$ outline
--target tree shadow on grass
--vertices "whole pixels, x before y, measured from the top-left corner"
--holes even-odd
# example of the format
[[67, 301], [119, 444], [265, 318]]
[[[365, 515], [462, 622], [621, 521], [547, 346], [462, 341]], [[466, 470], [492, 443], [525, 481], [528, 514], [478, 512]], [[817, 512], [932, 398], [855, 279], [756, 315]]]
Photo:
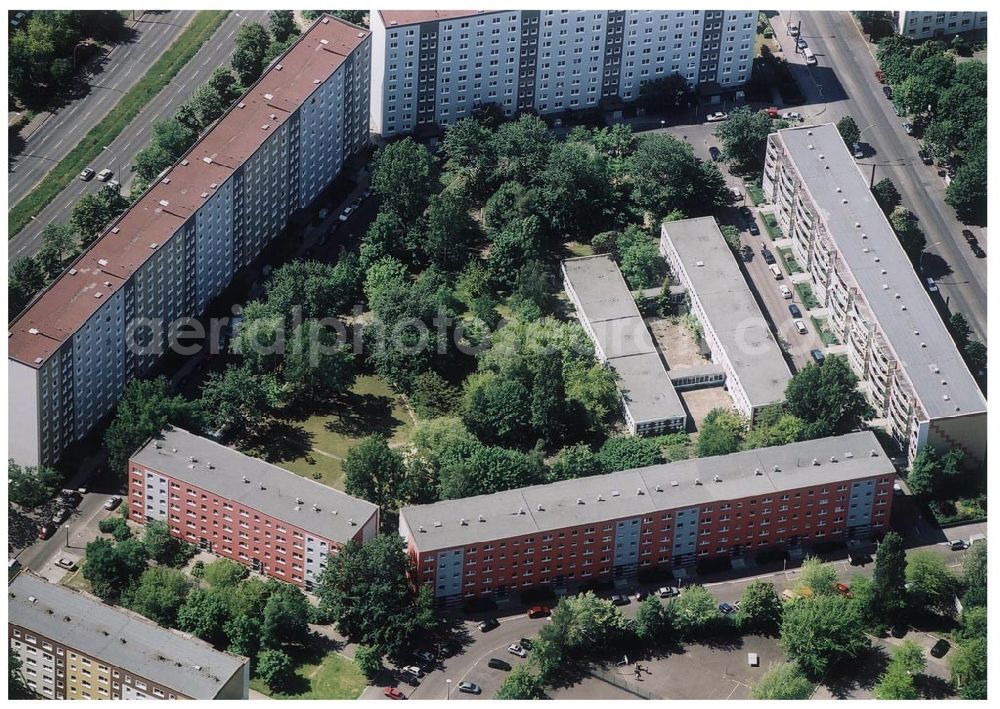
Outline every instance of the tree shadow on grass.
[[388, 396], [379, 396], [371, 394], [358, 394], [349, 392], [341, 398], [333, 419], [323, 424], [328, 431], [348, 437], [355, 438], [381, 433], [389, 437], [400, 424], [393, 414], [393, 398]]
[[272, 463], [289, 460], [293, 460], [306, 456], [313, 448], [313, 434], [305, 430], [302, 426], [282, 421], [273, 421], [267, 428], [265, 432], [254, 441], [251, 446], [253, 453]]
[[949, 699], [955, 697], [955, 689], [951, 682], [943, 678], [931, 675], [920, 674], [915, 677], [915, 683], [922, 697], [926, 699]]
[[880, 646], [874, 646], [859, 654], [856, 658], [842, 660], [831, 668], [823, 684], [835, 699], [845, 699], [852, 698], [853, 694], [859, 690], [871, 691], [886, 668], [889, 658], [884, 648]]

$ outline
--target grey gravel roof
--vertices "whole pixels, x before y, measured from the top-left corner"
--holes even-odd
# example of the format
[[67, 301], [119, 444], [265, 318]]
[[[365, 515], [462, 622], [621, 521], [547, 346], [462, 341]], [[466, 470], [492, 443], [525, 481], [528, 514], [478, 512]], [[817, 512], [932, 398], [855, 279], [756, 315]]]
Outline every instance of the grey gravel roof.
[[218, 651], [200, 639], [161, 627], [137, 614], [105, 604], [87, 594], [47, 582], [30, 573], [21, 572], [8, 587], [8, 615], [11, 622], [196, 699], [213, 699], [233, 676], [248, 662], [246, 658]]
[[842, 261], [857, 282], [872, 312], [926, 411], [932, 419], [986, 411], [985, 401], [912, 264], [900, 245], [887, 219], [871, 194], [868, 180], [860, 171], [834, 125], [830, 124], [786, 129], [778, 133], [803, 181], [804, 187], [817, 207], [830, 236], [840, 250]]
[[702, 304], [705, 316], [730, 362], [753, 408], [784, 400], [785, 386], [792, 376], [780, 348], [772, 335], [732, 252], [713, 217], [704, 217], [663, 223], [663, 228], [683, 264], [693, 291]]
[[607, 254], [563, 260], [563, 269], [582, 307], [579, 316], [589, 323], [611, 368], [619, 375], [619, 386], [633, 420], [638, 423], [668, 419], [686, 418], [686, 412], [672, 384], [632, 295], [616, 263]]
[[725, 501], [814, 485], [895, 474], [894, 467], [873, 433], [868, 431], [708, 458], [688, 460], [466, 498], [403, 508], [400, 516], [418, 550], [424, 552], [615, 519], [718, 501]]
[[146, 443], [131, 459], [139, 464], [160, 471], [277, 518], [332, 541], [344, 543], [353, 538], [378, 509], [374, 504], [348, 495], [332, 488], [179, 428], [169, 428]]

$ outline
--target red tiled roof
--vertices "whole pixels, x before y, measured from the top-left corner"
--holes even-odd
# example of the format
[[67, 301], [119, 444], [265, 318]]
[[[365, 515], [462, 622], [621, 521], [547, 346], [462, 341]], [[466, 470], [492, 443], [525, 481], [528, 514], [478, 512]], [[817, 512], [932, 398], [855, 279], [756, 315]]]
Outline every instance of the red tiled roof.
[[336, 18], [325, 16], [314, 23], [301, 37], [178, 163], [171, 168], [10, 326], [8, 357], [37, 368], [97, 311], [98, 307], [147, 261], [241, 164], [246, 161], [315, 89], [318, 83], [326, 80], [340, 67], [348, 55], [362, 43], [370, 32]]
[[384, 27], [411, 25], [442, 20], [455, 19], [463, 17], [472, 16], [486, 12], [499, 12], [503, 10], [492, 10], [488, 11], [480, 10], [380, 10], [379, 15]]

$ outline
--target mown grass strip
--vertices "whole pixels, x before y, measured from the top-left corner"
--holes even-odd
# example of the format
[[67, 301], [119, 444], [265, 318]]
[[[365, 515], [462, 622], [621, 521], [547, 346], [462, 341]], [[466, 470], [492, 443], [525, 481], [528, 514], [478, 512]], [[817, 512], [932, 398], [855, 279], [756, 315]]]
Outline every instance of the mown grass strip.
[[13, 237], [75, 178], [79, 172], [95, 160], [104, 147], [116, 138], [149, 102], [172, 80], [222, 24], [229, 12], [212, 10], [199, 12], [176, 40], [147, 71], [143, 77], [120, 99], [116, 105], [46, 176], [35, 188], [10, 209], [8, 216], [8, 239]]

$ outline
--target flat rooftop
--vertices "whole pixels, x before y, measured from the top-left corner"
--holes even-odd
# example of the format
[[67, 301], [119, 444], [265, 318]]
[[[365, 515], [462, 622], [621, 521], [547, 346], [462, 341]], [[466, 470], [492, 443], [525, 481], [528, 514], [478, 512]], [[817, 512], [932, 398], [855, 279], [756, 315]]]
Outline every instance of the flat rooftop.
[[403, 508], [400, 513], [418, 550], [424, 552], [553, 530], [691, 506], [769, 494], [884, 475], [895, 475], [895, 468], [871, 431], [861, 432], [707, 458], [689, 460], [522, 488], [486, 495]]
[[986, 411], [986, 403], [927, 292], [925, 284], [915, 271], [884, 214], [870, 192], [868, 184], [833, 124], [782, 130], [777, 133], [803, 181], [803, 185], [815, 205], [842, 257], [841, 262], [850, 272], [930, 418], [945, 418]]
[[212, 492], [335, 542], [345, 543], [352, 539], [378, 509], [376, 505], [314, 481], [179, 428], [169, 428], [149, 441], [130, 458], [136, 463]]
[[247, 658], [218, 651], [202, 640], [179, 632], [163, 628], [138, 614], [106, 604], [89, 595], [45, 581], [29, 572], [22, 572], [8, 586], [8, 615], [9, 621], [70, 647], [197, 699], [212, 700], [237, 672], [241, 672]]
[[638, 423], [667, 419], [686, 418], [686, 411], [670, 380], [665, 367], [639, 311], [635, 301], [616, 263], [607, 254], [569, 259], [562, 261], [564, 273], [576, 295], [582, 310], [579, 315], [589, 323], [610, 366], [619, 375], [619, 386], [633, 419]]
[[461, 18], [496, 12], [500, 12], [504, 10], [379, 10], [378, 14], [382, 23], [386, 28]]
[[775, 340], [739, 267], [714, 218], [704, 217], [664, 223], [662, 228], [677, 252], [690, 281], [690, 286], [703, 306], [704, 314], [731, 364], [753, 408], [783, 401], [786, 384], [792, 376], [779, 346]]
[[8, 357], [37, 369], [149, 260], [248, 158], [274, 133], [320, 84], [330, 77], [365, 39], [370, 32], [327, 14], [318, 19], [196, 144], [61, 275], [9, 326]]

